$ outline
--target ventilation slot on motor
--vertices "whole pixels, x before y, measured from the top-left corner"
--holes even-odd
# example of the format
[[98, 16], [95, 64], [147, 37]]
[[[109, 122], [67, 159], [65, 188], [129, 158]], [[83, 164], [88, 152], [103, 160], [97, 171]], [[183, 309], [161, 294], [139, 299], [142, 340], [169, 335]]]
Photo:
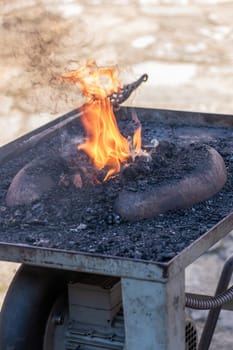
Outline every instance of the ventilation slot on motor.
[[186, 320], [185, 334], [186, 346], [185, 350], [197, 350], [197, 330], [195, 324], [192, 320], [188, 319], [189, 320]]

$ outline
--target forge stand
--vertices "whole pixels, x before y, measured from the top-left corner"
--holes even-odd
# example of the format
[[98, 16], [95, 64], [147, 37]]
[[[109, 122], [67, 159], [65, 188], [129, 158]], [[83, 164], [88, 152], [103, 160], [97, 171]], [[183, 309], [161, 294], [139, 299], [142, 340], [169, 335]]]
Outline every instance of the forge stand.
[[[185, 268], [233, 229], [233, 215], [230, 211], [223, 219], [211, 227], [167, 262], [102, 255], [95, 253], [36, 246], [32, 244], [15, 241], [13, 235], [7, 240], [0, 239], [0, 260], [22, 263], [22, 267], [16, 275], [9, 290], [0, 315], [0, 349], [5, 350], [12, 348], [16, 350], [30, 349], [39, 350], [91, 350], [100, 349], [151, 350], [196, 350], [196, 345], [187, 345], [185, 341], [185, 295], [184, 278]], [[174, 125], [172, 131], [184, 139], [201, 139], [223, 137], [233, 131], [233, 116], [227, 116], [168, 111], [137, 109], [140, 119], [146, 116], [159, 125], [162, 123]], [[15, 157], [45, 138], [77, 117], [76, 111], [0, 149], [0, 161], [3, 166], [8, 158]]]

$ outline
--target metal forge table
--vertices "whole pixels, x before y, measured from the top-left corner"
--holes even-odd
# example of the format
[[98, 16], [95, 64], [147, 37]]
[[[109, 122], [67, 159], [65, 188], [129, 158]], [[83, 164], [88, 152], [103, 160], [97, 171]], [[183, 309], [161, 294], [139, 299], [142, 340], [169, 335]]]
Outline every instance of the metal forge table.
[[[233, 224], [233, 212], [226, 216], [168, 262], [149, 261], [94, 254], [89, 252], [82, 252], [38, 247], [27, 244], [21, 244], [12, 242], [2, 241], [0, 235], [0, 260], [16, 262], [40, 268], [44, 267], [56, 270], [65, 270], [80, 274], [89, 276], [93, 274], [102, 276], [117, 277], [120, 282], [122, 297], [125, 336], [124, 345], [114, 342], [114, 336], [111, 340], [112, 347], [95, 347], [105, 349], [150, 350], [185, 350], [185, 296], [184, 273], [186, 267], [232, 230]], [[174, 127], [173, 131], [183, 139], [191, 138], [204, 140], [208, 136], [215, 135], [216, 130], [222, 130], [226, 133], [233, 133], [233, 116], [227, 115], [206, 114], [152, 109], [136, 109], [140, 119], [147, 118], [161, 126], [170, 125]], [[42, 140], [77, 117], [77, 111], [74, 111], [31, 133], [1, 148], [0, 153], [0, 161], [2, 165], [13, 156], [17, 157], [28, 148], [33, 147]], [[70, 342], [71, 345], [52, 347], [44, 345], [43, 350], [52, 349], [88, 349], [90, 348]], [[119, 113], [128, 113], [131, 108], [123, 107]], [[75, 289], [71, 287], [71, 296]], [[192, 126], [192, 134], [190, 134], [190, 126]], [[56, 324], [59, 325], [59, 319]]]

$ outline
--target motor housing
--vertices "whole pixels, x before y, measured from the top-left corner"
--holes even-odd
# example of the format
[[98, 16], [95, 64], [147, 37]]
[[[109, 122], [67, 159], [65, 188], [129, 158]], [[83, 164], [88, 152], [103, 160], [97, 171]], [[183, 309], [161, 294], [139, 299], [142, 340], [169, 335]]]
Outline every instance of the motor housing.
[[[124, 320], [122, 304], [121, 285], [119, 278], [102, 276], [88, 275], [84, 275], [78, 282], [68, 283], [68, 295], [66, 292], [58, 298], [53, 307], [48, 320], [45, 334], [43, 350], [126, 350], [125, 345], [125, 339]], [[190, 317], [186, 317], [185, 342], [185, 350], [197, 350], [197, 330], [194, 322]]]

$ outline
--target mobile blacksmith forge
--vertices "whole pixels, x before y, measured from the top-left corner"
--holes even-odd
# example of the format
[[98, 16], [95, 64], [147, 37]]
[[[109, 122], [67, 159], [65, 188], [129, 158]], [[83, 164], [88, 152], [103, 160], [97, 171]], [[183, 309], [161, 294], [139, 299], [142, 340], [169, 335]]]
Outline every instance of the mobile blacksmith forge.
[[[233, 226], [232, 202], [228, 201], [229, 206], [221, 219], [217, 218], [216, 222], [212, 221], [205, 232], [197, 233], [196, 239], [192, 238], [187, 246], [183, 247], [169, 258], [159, 261], [101, 254], [91, 251], [78, 251], [78, 249], [66, 249], [41, 246], [29, 241], [20, 240], [20, 234], [16, 240], [10, 226], [8, 236], [0, 234], [0, 260], [10, 261], [22, 264], [9, 289], [2, 308], [0, 320], [0, 350], [37, 350], [116, 349], [139, 350], [204, 350], [208, 349], [221, 306], [231, 310], [232, 289], [227, 290], [233, 266], [232, 257], [226, 264], [217, 290], [218, 296], [211, 297], [185, 293], [185, 268], [231, 231]], [[158, 138], [166, 139], [168, 131], [181, 142], [214, 142], [219, 138], [232, 147], [233, 123], [233, 116], [138, 108], [134, 108], [142, 123], [148, 122], [153, 130], [160, 130]], [[79, 116], [79, 111], [74, 111], [58, 119], [1, 148], [0, 153], [1, 168], [14, 159], [18, 159], [25, 153], [59, 133], [69, 124], [75, 122]], [[194, 322], [186, 317], [185, 306], [211, 309], [202, 339], [198, 341]], [[132, 107], [121, 107], [117, 113], [118, 119], [132, 112]], [[46, 225], [40, 228], [46, 234]], [[187, 220], [180, 225], [187, 225]], [[164, 234], [167, 234], [165, 225]]]

